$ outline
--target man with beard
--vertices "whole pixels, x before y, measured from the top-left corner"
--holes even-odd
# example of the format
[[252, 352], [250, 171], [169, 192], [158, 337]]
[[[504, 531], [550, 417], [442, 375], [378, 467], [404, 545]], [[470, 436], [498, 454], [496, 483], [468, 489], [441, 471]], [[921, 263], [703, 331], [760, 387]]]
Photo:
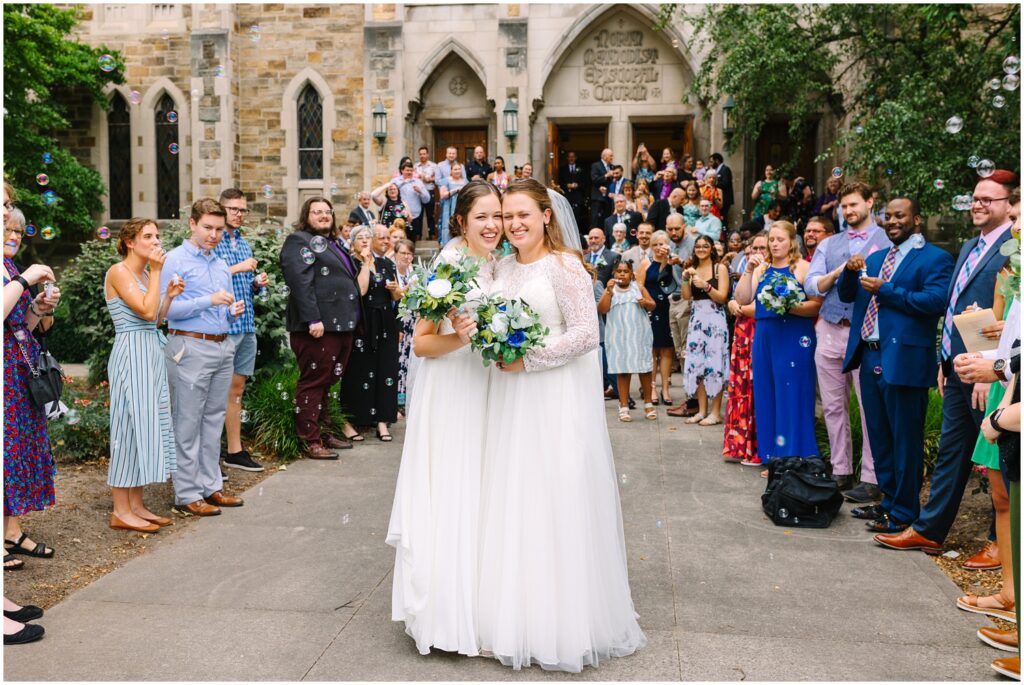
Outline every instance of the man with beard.
[[804, 246], [806, 253], [805, 260], [811, 262], [818, 245], [826, 239], [834, 234], [834, 227], [831, 221], [825, 217], [821, 216], [812, 216], [807, 222], [804, 233]]
[[[850, 224], [850, 230], [833, 236], [820, 243], [815, 252], [805, 282], [807, 296], [824, 298], [815, 327], [817, 341], [815, 361], [824, 416], [830, 443], [833, 474], [847, 500], [864, 504], [877, 499], [880, 494], [875, 479], [870, 444], [858, 377], [844, 371], [846, 352], [851, 331], [853, 304], [841, 302], [835, 285], [850, 258], [855, 255], [868, 256], [877, 251], [890, 249], [891, 242], [883, 230], [872, 221], [871, 189], [866, 183], [856, 182], [844, 186], [839, 193], [841, 207]], [[863, 441], [860, 483], [853, 488], [853, 452], [849, 413], [850, 387], [852, 383], [860, 404]]]
[[886, 232], [893, 245], [889, 250], [879, 250], [866, 258], [858, 253], [849, 259], [837, 285], [841, 301], [855, 304], [843, 371], [858, 373], [867, 417], [872, 429], [869, 435], [875, 470], [882, 496], [880, 504], [854, 508], [851, 515], [869, 521], [868, 528], [877, 533], [899, 533], [918, 517], [924, 466], [924, 429], [930, 388], [935, 386], [935, 332], [938, 319], [945, 312], [947, 291], [952, 278], [953, 260], [947, 252], [926, 242], [922, 233], [922, 220], [917, 202], [909, 198], [895, 198], [888, 203]]

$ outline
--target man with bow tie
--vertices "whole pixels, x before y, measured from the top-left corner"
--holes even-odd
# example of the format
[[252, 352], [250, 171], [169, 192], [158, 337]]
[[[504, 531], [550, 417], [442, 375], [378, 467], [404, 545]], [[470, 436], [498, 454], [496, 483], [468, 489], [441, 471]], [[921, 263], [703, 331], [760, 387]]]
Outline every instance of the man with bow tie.
[[[873, 222], [871, 188], [863, 182], [852, 182], [839, 191], [839, 201], [851, 229], [828, 238], [816, 248], [805, 282], [807, 296], [824, 298], [815, 328], [817, 341], [815, 359], [819, 388], [831, 449], [833, 476], [848, 501], [863, 503], [876, 501], [880, 496], [875, 475], [867, 424], [863, 406], [859, 376], [844, 371], [844, 361], [851, 332], [854, 304], [842, 302], [836, 284], [850, 258], [855, 255], [868, 256], [880, 250], [887, 250], [893, 245], [882, 229]], [[849, 400], [851, 383], [855, 389], [860, 407], [863, 441], [860, 483], [854, 488], [852, 436], [849, 421]]]
[[372, 225], [377, 218], [370, 206], [371, 200], [370, 192], [362, 191], [358, 195], [358, 206], [351, 211], [347, 220], [356, 225]]
[[614, 195], [614, 213], [605, 219], [604, 226], [604, 232], [607, 236], [611, 236], [615, 224], [620, 223], [624, 224], [626, 228], [627, 241], [632, 245], [636, 245], [638, 242], [635, 232], [643, 220], [642, 215], [637, 212], [627, 210], [626, 206], [627, 202], [626, 197], [621, 194]]

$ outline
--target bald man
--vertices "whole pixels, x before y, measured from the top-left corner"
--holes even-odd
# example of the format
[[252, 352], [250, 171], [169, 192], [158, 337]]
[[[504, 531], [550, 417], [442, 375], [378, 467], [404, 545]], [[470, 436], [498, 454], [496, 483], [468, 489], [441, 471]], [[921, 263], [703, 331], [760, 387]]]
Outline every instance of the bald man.
[[600, 160], [591, 165], [591, 193], [590, 198], [591, 226], [603, 226], [610, 209], [606, 201], [606, 196], [608, 192], [608, 188], [614, 174], [613, 168], [613, 151], [607, 148], [602, 151]]
[[592, 228], [586, 236], [587, 247], [584, 253], [584, 258], [587, 263], [593, 266], [597, 273], [597, 281], [605, 288], [611, 277], [615, 267], [621, 259], [621, 254], [606, 248], [606, 237], [604, 231], [599, 228]]
[[658, 200], [652, 204], [648, 212], [647, 218], [647, 222], [652, 224], [656, 230], [666, 230], [666, 220], [668, 216], [675, 214], [682, 214], [682, 206], [685, 200], [685, 192], [680, 188], [674, 188], [666, 199]]

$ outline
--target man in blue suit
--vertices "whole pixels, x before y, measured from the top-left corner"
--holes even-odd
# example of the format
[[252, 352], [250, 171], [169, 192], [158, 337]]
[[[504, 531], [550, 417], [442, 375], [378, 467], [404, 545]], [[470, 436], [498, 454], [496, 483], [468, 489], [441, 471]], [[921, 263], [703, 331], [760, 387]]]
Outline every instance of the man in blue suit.
[[928, 501], [913, 524], [897, 534], [877, 534], [873, 540], [886, 547], [898, 550], [922, 550], [933, 555], [941, 552], [943, 543], [955, 520], [972, 466], [971, 456], [979, 431], [987, 401], [988, 383], [974, 384], [961, 380], [951, 361], [967, 349], [953, 322], [953, 318], [974, 303], [981, 309], [992, 307], [996, 276], [1008, 259], [1000, 254], [1000, 247], [1010, 236], [1009, 195], [1019, 184], [1014, 172], [999, 169], [978, 182], [973, 193], [972, 223], [981, 233], [966, 243], [961, 250], [947, 295], [947, 306], [943, 321], [940, 345], [941, 354], [938, 385], [943, 395], [943, 412], [941, 433]]
[[840, 300], [854, 305], [843, 373], [859, 368], [860, 384], [878, 485], [882, 493], [881, 504], [853, 508], [852, 516], [869, 520], [868, 528], [879, 533], [899, 533], [918, 518], [924, 459], [924, 428], [930, 387], [935, 387], [935, 333], [937, 322], [945, 312], [954, 263], [950, 254], [924, 241], [919, 204], [910, 198], [895, 198], [889, 202], [886, 213], [886, 232], [893, 246], [867, 256], [855, 255], [849, 259], [837, 285]]

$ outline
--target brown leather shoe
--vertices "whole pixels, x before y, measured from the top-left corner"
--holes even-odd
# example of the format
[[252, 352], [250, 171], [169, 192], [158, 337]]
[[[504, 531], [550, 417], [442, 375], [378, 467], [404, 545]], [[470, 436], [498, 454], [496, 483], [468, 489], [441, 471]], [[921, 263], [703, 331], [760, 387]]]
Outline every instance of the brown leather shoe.
[[1020, 658], [1019, 657], [1013, 657], [997, 659], [992, 662], [991, 667], [999, 673], [1005, 676], [1020, 681]]
[[144, 516], [140, 517], [161, 527], [168, 526], [173, 524], [173, 520], [169, 518], [160, 516], [155, 514], [150, 517]]
[[977, 632], [977, 636], [988, 645], [1001, 650], [1011, 652], [1019, 652], [1019, 643], [1016, 629], [1006, 630], [1001, 630], [994, 627], [987, 626], [980, 628]]
[[223, 491], [216, 491], [205, 498], [208, 503], [221, 507], [239, 507], [245, 503], [241, 497], [226, 495]]
[[912, 526], [897, 534], [883, 534], [875, 535], [873, 539], [882, 546], [897, 550], [921, 550], [931, 554], [939, 554], [942, 550], [942, 545], [922, 537]]
[[221, 515], [220, 508], [207, 503], [205, 500], [201, 499], [185, 505], [175, 505], [179, 510], [190, 513], [190, 514], [203, 517]]
[[999, 570], [1002, 566], [999, 556], [998, 547], [996, 543], [990, 541], [978, 552], [962, 563], [962, 567], [968, 570]]
[[676, 406], [670, 408], [666, 410], [666, 413], [671, 416], [677, 417], [688, 418], [694, 416], [699, 412], [699, 408], [688, 408], [686, 400]]
[[353, 449], [353, 443], [347, 440], [340, 439], [333, 436], [326, 436], [323, 441], [326, 447], [330, 449]]
[[339, 458], [337, 454], [327, 449], [321, 443], [310, 443], [307, 448], [306, 456], [311, 459], [328, 460], [336, 460]]
[[109, 528], [116, 529], [127, 530], [146, 533], [152, 533], [157, 532], [161, 527], [153, 522], [144, 526], [134, 526], [124, 522], [120, 518], [113, 514], [110, 517]]

